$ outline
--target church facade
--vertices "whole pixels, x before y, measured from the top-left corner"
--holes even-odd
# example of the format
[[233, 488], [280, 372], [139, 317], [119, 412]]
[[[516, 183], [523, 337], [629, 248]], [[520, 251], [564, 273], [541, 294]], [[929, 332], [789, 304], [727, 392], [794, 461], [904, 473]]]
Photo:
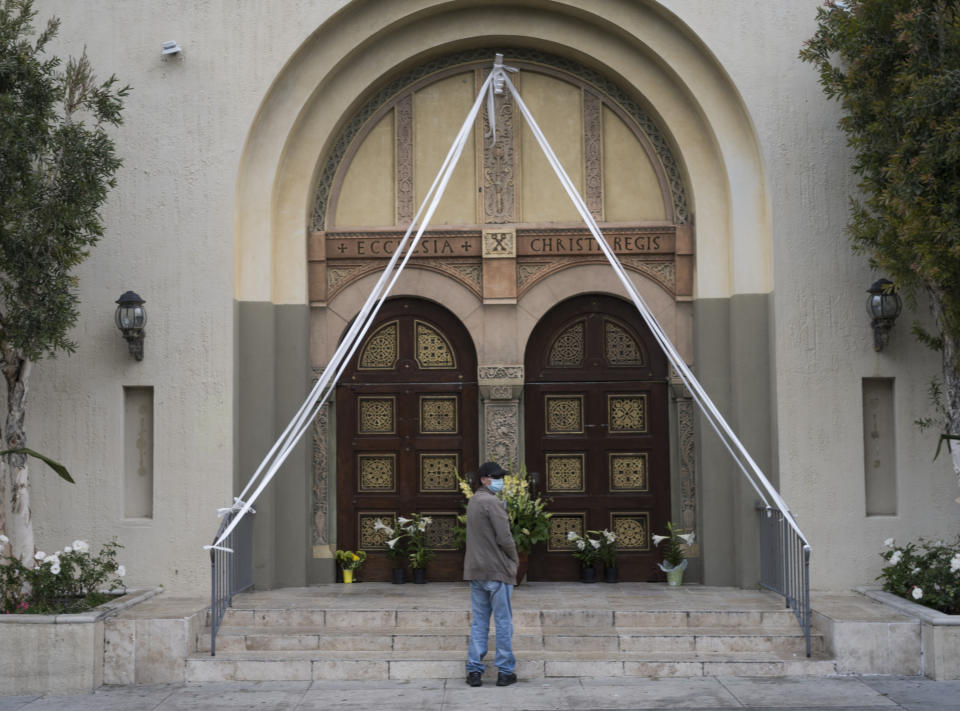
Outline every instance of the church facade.
[[[40, 546], [78, 538], [121, 541], [130, 582], [205, 592], [217, 510], [238, 494], [324, 369], [416, 214], [499, 52], [514, 83], [639, 293], [751, 454], [784, 497], [812, 546], [811, 587], [836, 590], [874, 581], [884, 540], [957, 535], [956, 481], [945, 458], [931, 462], [936, 441], [911, 424], [930, 410], [925, 387], [940, 364], [909, 336], [908, 313], [883, 351], [875, 351], [864, 303], [875, 274], [850, 250], [843, 231], [853, 182], [837, 115], [796, 53], [813, 31], [817, 0], [734, 7], [708, 0], [466, 2], [434, 0], [185, 3], [155, 7], [108, 1], [91, 10], [63, 0], [45, 0], [38, 10], [64, 18], [57, 53], [88, 52], [95, 68], [134, 86], [116, 142], [125, 163], [106, 209], [107, 235], [79, 272], [82, 309], [77, 354], [37, 365], [27, 426], [31, 445], [66, 463], [78, 480], [72, 488], [33, 468], [34, 518]], [[385, 542], [373, 523], [416, 511], [432, 516], [433, 579], [457, 579], [459, 560], [452, 529], [463, 504], [457, 480], [488, 458], [531, 473], [554, 514], [550, 539], [530, 557], [531, 579], [570, 580], [578, 574], [566, 533], [608, 528], [619, 534], [623, 580], [662, 580], [651, 538], [672, 521], [696, 533], [688, 579], [714, 585], [755, 586], [759, 568], [757, 495], [699, 412], [565, 193], [509, 93], [480, 114], [438, 208], [415, 252], [306, 437], [255, 504], [254, 579], [259, 588], [333, 581], [335, 549], [367, 549], [366, 579], [388, 579]], [[112, 322], [113, 300], [130, 288], [146, 299], [145, 359], [134, 361]], [[182, 51], [161, 57], [160, 45], [173, 38]]]

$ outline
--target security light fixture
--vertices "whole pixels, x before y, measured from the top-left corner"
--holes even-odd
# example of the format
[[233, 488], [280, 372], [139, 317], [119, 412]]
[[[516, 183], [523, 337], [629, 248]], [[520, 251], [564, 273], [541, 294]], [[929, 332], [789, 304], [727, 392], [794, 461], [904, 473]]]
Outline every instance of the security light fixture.
[[176, 41], [165, 41], [162, 45], [161, 55], [165, 57], [169, 55], [175, 55], [181, 53], [182, 49]]
[[874, 350], [880, 352], [887, 343], [889, 338], [889, 332], [901, 311], [902, 305], [901, 299], [897, 293], [894, 283], [889, 280], [883, 278], [876, 281], [868, 291], [867, 310], [872, 319], [871, 324], [874, 334]]
[[144, 328], [147, 319], [146, 312], [142, 305], [146, 302], [139, 295], [132, 291], [126, 291], [116, 302], [118, 306], [115, 313], [115, 322], [128, 343], [129, 351], [138, 362], [143, 359]]

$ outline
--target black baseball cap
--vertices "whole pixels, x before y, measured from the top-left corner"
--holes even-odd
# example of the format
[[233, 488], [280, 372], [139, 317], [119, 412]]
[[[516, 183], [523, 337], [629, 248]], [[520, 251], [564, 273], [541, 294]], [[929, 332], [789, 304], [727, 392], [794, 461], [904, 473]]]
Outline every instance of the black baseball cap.
[[490, 461], [491, 462], [486, 462], [479, 467], [478, 477], [481, 478], [499, 479], [509, 474], [494, 462]]

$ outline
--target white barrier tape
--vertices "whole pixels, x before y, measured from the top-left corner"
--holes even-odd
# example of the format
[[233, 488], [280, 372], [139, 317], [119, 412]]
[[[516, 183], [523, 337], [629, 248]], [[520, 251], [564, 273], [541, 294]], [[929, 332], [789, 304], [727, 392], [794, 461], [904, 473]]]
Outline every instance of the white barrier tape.
[[[232, 507], [222, 511], [230, 511], [240, 504], [239, 512], [213, 546], [203, 547], [230, 550], [218, 547], [248, 511], [301, 438], [329, 397], [417, 246], [445, 191], [484, 98], [486, 97], [490, 134], [496, 142], [495, 97], [507, 86], [558, 178], [656, 339], [723, 444], [765, 505], [770, 506], [758, 483], [768, 492], [803, 541], [807, 542], [782, 498], [772, 486], [733, 432], [673, 345], [637, 290], [602, 235], [599, 228], [507, 74], [518, 70], [502, 65], [502, 55], [498, 54], [493, 69], [481, 87], [475, 101], [420, 208], [363, 306], [310, 394], [266, 456]], [[412, 242], [409, 235], [429, 201], [429, 206]], [[261, 474], [263, 478], [247, 502], [240, 501]], [[404, 257], [399, 266], [395, 266], [402, 253]]]
[[205, 550], [217, 550], [233, 554], [234, 550], [227, 547], [215, 545], [204, 545], [203, 548]]
[[[329, 392], [321, 396], [327, 386], [333, 387], [338, 382], [346, 363], [350, 361], [357, 344], [362, 341], [389, 289], [384, 294], [384, 284], [404, 251], [412, 231], [446, 171], [454, 152], [452, 147], [406, 232], [360, 312], [354, 320], [320, 378], [299, 410], [270, 450], [240, 494], [242, 498], [276, 455], [281, 461], [287, 457], [286, 451], [300, 439], [299, 431], [309, 424], [329, 396]], [[472, 118], [468, 117], [469, 125], [465, 123], [454, 144], [465, 141], [475, 117], [475, 112], [471, 112]], [[412, 254], [428, 220], [424, 223], [408, 253]], [[477, 95], [481, 96], [491, 80], [489, 78]], [[337, 373], [331, 379], [330, 373]], [[376, 301], [378, 306], [372, 308]]]
[[[242, 498], [270, 460], [258, 486], [215, 543], [219, 544], [229, 535], [269, 483], [325, 403], [350, 360], [372, 324], [377, 312], [412, 255], [443, 195], [469, 136], [477, 115], [495, 73], [491, 72], [479, 91], [476, 99], [418, 212], [375, 287], [315, 387], [294, 418], [274, 445], [241, 494]], [[428, 201], [429, 206], [412, 242], [404, 254], [404, 247], [414, 226]], [[403, 252], [404, 257], [399, 268], [394, 270], [397, 260]], [[393, 275], [385, 289], [382, 284], [391, 274], [393, 269]], [[336, 372], [334, 377], [327, 377], [330, 372]]]
[[[234, 503], [231, 507], [223, 508], [218, 508], [217, 511], [218, 518], [221, 518], [228, 513], [233, 511], [237, 511], [241, 509], [244, 503], [239, 497], [234, 497]], [[252, 514], [257, 512], [251, 508]]]
[[778, 506], [792, 527], [806, 545], [807, 541], [781, 496], [770, 483], [738, 439], [675, 348], [629, 278], [615, 254], [610, 249], [582, 198], [563, 168], [529, 110], [509, 78], [502, 74], [505, 82], [555, 173], [596, 240], [659, 344], [704, 413], [737, 465], [765, 504], [769, 505], [767, 497], [760, 491], [760, 484]]
[[495, 55], [494, 67], [490, 75], [491, 82], [488, 86], [487, 91], [487, 110], [489, 131], [485, 133], [485, 137], [492, 137], [492, 142], [496, 144], [496, 126], [495, 95], [502, 95], [505, 84], [506, 72], [518, 73], [519, 69], [503, 65], [503, 56], [500, 52]]

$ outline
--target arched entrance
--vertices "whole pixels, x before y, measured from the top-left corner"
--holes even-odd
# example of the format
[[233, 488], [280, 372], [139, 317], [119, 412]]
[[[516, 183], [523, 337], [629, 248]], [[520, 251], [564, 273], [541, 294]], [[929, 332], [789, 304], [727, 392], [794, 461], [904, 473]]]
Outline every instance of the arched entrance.
[[[357, 311], [374, 280], [381, 248], [403, 231], [410, 194], [418, 205], [418, 180], [430, 182], [465, 110], [458, 96], [474, 94], [443, 59], [448, 53], [486, 47], [486, 66], [495, 51], [532, 44], [562, 60], [559, 64], [525, 54], [526, 68], [508, 50], [505, 60], [522, 71], [513, 79], [543, 126], [575, 182], [596, 191], [588, 206], [606, 222], [632, 222], [640, 225], [602, 225], [604, 231], [651, 227], [652, 214], [623, 215], [619, 209], [638, 204], [634, 195], [611, 192], [637, 178], [623, 140], [635, 111], [624, 119], [617, 110], [635, 103], [658, 129], [673, 157], [657, 154], [672, 191], [685, 190], [688, 219], [676, 224], [675, 260], [638, 251], [634, 234], [623, 235], [620, 256], [629, 272], [656, 292], [651, 306], [689, 364], [694, 362], [694, 344], [704, 344], [712, 378], [731, 392], [750, 392], [742, 423], [762, 437], [773, 400], [752, 367], [722, 346], [735, 330], [739, 344], [744, 332], [735, 323], [766, 323], [766, 300], [773, 289], [771, 196], [755, 124], [729, 74], [693, 28], [657, 3], [603, 0], [594, 3], [456, 3], [414, 0], [404, 4], [348, 3], [317, 28], [285, 62], [261, 101], [239, 158], [234, 216], [238, 351], [238, 401], [238, 471], [252, 471], [309, 384], [283, 389], [290, 374], [300, 372], [306, 349], [315, 373], [328, 363], [345, 320]], [[498, 145], [513, 149], [515, 171], [487, 171], [488, 153], [493, 167], [511, 165], [488, 150], [481, 125], [463, 159], [468, 161], [447, 194], [455, 214], [439, 213], [431, 229], [449, 229], [450, 235], [428, 235], [437, 254], [416, 255], [398, 282], [399, 289], [447, 304], [473, 332], [481, 367], [517, 375], [512, 381], [493, 380], [505, 412], [514, 406], [516, 430], [505, 427], [504, 440], [518, 431], [523, 356], [531, 321], [556, 304], [556, 295], [610, 289], [607, 264], [561, 264], [600, 256], [572, 254], [569, 246], [588, 245], [580, 224], [562, 223], [559, 200], [544, 201], [538, 191], [554, 179], [516, 117], [512, 143], [505, 140], [508, 116], [498, 114]], [[303, 483], [296, 476], [277, 483], [276, 503], [260, 502], [278, 522], [259, 528], [258, 585], [331, 580], [337, 529], [336, 457], [326, 457], [334, 438], [321, 417], [316, 429], [314, 453], [299, 464], [310, 478], [312, 500], [304, 502]], [[732, 474], [717, 471], [696, 490], [691, 444], [687, 460], [691, 486], [675, 482], [676, 499], [710, 498], [712, 507], [701, 522], [686, 508], [704, 539], [724, 540], [740, 498]], [[517, 232], [517, 256], [489, 259], [481, 253], [482, 230], [529, 220], [551, 234]], [[495, 182], [493, 195], [510, 195], [496, 188], [517, 180], [513, 218], [500, 215], [509, 200], [488, 201], [487, 172]], [[295, 533], [310, 525], [312, 555], [303, 550]], [[715, 555], [714, 578], [726, 580], [732, 567]], [[566, 74], [570, 64], [583, 65], [557, 89], [555, 69]], [[607, 80], [621, 84], [627, 102], [604, 89]], [[485, 419], [484, 442], [501, 431]], [[707, 440], [702, 454], [711, 458], [719, 447]], [[557, 291], [556, 282], [577, 277], [578, 283]], [[766, 341], [756, 340], [752, 353], [767, 354]], [[405, 82], [403, 73], [420, 67], [424, 73]], [[709, 315], [692, 322], [695, 304]], [[556, 110], [560, 100], [581, 110]], [[579, 132], [567, 118], [583, 116]], [[431, 89], [429, 74], [443, 84]], [[263, 378], [265, 362], [275, 377]], [[460, 213], [474, 205], [476, 217]], [[602, 270], [596, 281], [581, 278]], [[679, 418], [676, 432], [689, 431]], [[374, 206], [374, 194], [388, 197]]]
[[454, 543], [453, 530], [461, 502], [456, 473], [477, 468], [477, 370], [475, 348], [465, 328], [447, 309], [426, 300], [399, 297], [386, 302], [346, 371], [337, 390], [337, 454], [338, 548], [368, 551], [368, 561], [363, 570], [364, 580], [389, 580], [391, 566], [386, 554], [386, 537], [373, 527], [378, 518], [393, 527], [397, 517], [419, 512], [434, 518], [428, 532], [429, 543], [437, 553], [429, 568], [432, 580], [460, 580], [463, 560]]
[[642, 581], [663, 579], [655, 563], [661, 558], [651, 542], [652, 531], [663, 531], [670, 512], [670, 499], [667, 360], [630, 303], [608, 296], [590, 295], [565, 300], [547, 313], [532, 332], [525, 354], [527, 381], [525, 386], [526, 456], [528, 470], [539, 472], [540, 491], [553, 500], [548, 509], [553, 512], [550, 540], [531, 559], [529, 576], [535, 580], [570, 580], [578, 578], [579, 565], [573, 556], [567, 532], [609, 529], [618, 534], [620, 578], [624, 580]]

